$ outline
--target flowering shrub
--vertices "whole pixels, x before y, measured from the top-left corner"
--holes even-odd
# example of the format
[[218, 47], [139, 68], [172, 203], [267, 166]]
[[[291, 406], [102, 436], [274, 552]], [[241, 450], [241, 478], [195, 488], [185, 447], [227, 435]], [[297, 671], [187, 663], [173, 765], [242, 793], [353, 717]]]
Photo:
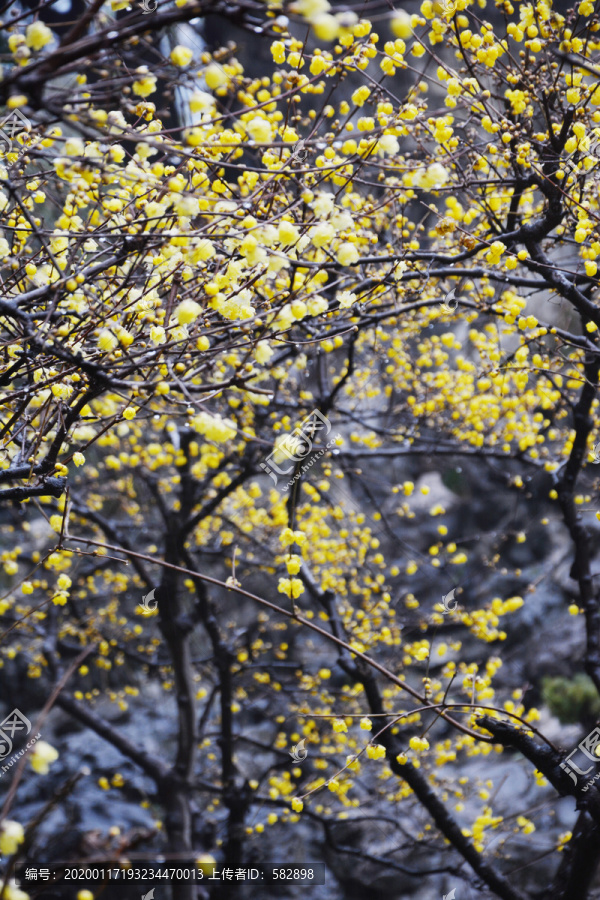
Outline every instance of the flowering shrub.
[[[527, 529], [510, 527], [487, 556], [436, 499], [426, 510], [423, 533], [411, 533], [409, 521], [426, 508], [429, 484], [402, 467], [404, 459], [451, 455], [500, 466], [506, 490], [527, 507], [534, 475], [543, 485], [543, 503], [562, 521], [578, 595], [565, 610], [587, 629], [585, 669], [599, 691], [598, 600], [592, 586], [594, 552], [578, 512], [593, 499], [597, 442], [600, 308], [597, 303], [600, 92], [594, 60], [600, 28], [591, 2], [564, 16], [547, 3], [498, 3], [484, 21], [485, 1], [423, 2], [416, 13], [390, 9], [369, 19], [316, 0], [266, 6], [259, 27], [242, 1], [240, 24], [269, 42], [273, 69], [257, 78], [246, 74], [233, 46], [211, 52], [179, 42], [151, 68], [140, 60], [123, 65], [144, 34], [197, 19], [198, 3], [163, 4], [150, 19], [119, 2], [92, 7], [93, 29], [74, 28], [60, 43], [47, 25], [21, 17], [11, 25], [0, 90], [8, 117], [18, 111], [29, 123], [0, 148], [1, 371], [0, 500], [22, 502], [22, 517], [7, 525], [1, 560], [8, 590], [0, 600], [1, 653], [22, 659], [45, 702], [65, 647], [82, 654], [53, 702], [113, 744], [159, 786], [168, 843], [182, 852], [199, 850], [191, 822], [191, 785], [220, 836], [212, 849], [224, 867], [241, 865], [242, 844], [307, 816], [341, 854], [331, 824], [359, 814], [414, 817], [407, 854], [433, 836], [452, 873], [459, 855], [495, 896], [522, 898], [523, 876], [485, 853], [492, 832], [540, 856], [536, 818], [545, 804], [569, 793], [585, 808], [575, 841], [586, 847], [598, 812], [560, 766], [562, 755], [533, 729], [540, 715], [520, 690], [498, 687], [503, 642], [540, 582], [503, 557], [504, 543], [527, 543]], [[176, 759], [163, 762], [141, 753], [95, 715], [94, 700], [102, 692], [123, 711], [134, 703], [150, 670], [178, 706]], [[494, 758], [506, 748], [519, 751], [543, 800], [515, 816], [495, 813]], [[453, 611], [438, 602], [452, 584], [473, 583], [477, 563], [523, 582], [498, 596], [467, 595]], [[304, 423], [315, 409], [336, 436], [312, 467]], [[5, 817], [0, 826], [0, 852], [18, 854], [24, 827]], [[268, 697], [270, 737], [255, 741], [248, 709]], [[556, 881], [581, 897], [584, 877], [564, 854]], [[166, 127], [160, 110], [167, 87], [185, 107], [175, 127]], [[463, 761], [483, 757], [491, 775], [483, 783], [458, 774]], [[30, 763], [43, 778], [58, 751], [40, 741]], [[307, 762], [286, 768], [289, 744], [308, 740]], [[121, 791], [126, 778], [116, 772], [97, 779], [102, 790]], [[572, 835], [549, 837], [544, 852], [562, 852]], [[263, 751], [238, 765], [246, 740]], [[308, 437], [317, 450], [324, 445], [315, 427]], [[188, 899], [187, 886], [173, 886], [177, 900]], [[76, 73], [67, 95], [59, 81]], [[276, 471], [295, 487], [286, 495]], [[141, 604], [156, 589], [156, 608]], [[264, 475], [270, 453], [278, 468]], [[467, 637], [478, 652], [463, 654]]]

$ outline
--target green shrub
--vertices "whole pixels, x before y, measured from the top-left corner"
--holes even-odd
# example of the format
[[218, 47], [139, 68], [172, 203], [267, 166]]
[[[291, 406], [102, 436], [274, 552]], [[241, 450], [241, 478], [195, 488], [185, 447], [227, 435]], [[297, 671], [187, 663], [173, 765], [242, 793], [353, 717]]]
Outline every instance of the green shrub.
[[546, 678], [542, 679], [542, 695], [544, 702], [555, 716], [564, 724], [573, 724], [587, 720], [600, 718], [600, 699], [592, 681], [587, 675], [580, 673], [572, 679], [562, 677]]

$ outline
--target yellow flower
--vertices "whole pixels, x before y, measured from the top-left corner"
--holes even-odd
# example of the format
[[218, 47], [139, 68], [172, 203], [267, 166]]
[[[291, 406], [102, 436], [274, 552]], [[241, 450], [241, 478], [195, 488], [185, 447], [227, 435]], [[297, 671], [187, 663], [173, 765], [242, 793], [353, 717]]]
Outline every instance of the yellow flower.
[[300, 579], [294, 578], [279, 578], [278, 591], [293, 599], [296, 599], [304, 592], [305, 588], [303, 583]]
[[20, 94], [13, 94], [7, 99], [6, 104], [8, 108], [13, 109], [23, 106], [27, 105], [28, 101], [26, 95]]
[[426, 738], [422, 738], [417, 736], [412, 736], [409, 741], [409, 745], [414, 751], [418, 751], [425, 750], [429, 748], [429, 744]]
[[208, 92], [199, 90], [194, 92], [191, 96], [189, 102], [191, 112], [212, 112], [216, 105], [215, 98]]
[[255, 356], [256, 360], [261, 364], [265, 364], [270, 360], [274, 352], [267, 340], [263, 340], [258, 343], [256, 347]]
[[505, 601], [503, 611], [506, 612], [513, 612], [517, 610], [523, 606], [524, 602], [523, 598], [517, 596], [510, 598]]
[[306, 316], [307, 312], [307, 306], [303, 301], [296, 299], [291, 303], [290, 307], [292, 314], [296, 320], [300, 320]]
[[523, 834], [529, 834], [535, 831], [535, 825], [528, 819], [521, 815], [517, 817], [517, 823], [523, 830]]
[[27, 595], [33, 593], [34, 589], [33, 585], [30, 581], [26, 581], [22, 583], [21, 588], [22, 592]]
[[216, 63], [211, 63], [206, 69], [204, 73], [204, 79], [208, 87], [212, 90], [214, 90], [227, 84], [229, 80], [229, 77], [223, 68], [223, 67]]
[[376, 151], [379, 156], [391, 155], [398, 154], [400, 147], [397, 138], [392, 135], [383, 135], [379, 140], [376, 147]]
[[85, 148], [84, 142], [80, 138], [72, 137], [66, 140], [64, 147], [64, 152], [69, 156], [84, 156]]
[[68, 385], [59, 383], [52, 385], [51, 389], [54, 396], [60, 399], [69, 399], [69, 398], [73, 392], [73, 388]]
[[204, 435], [210, 440], [217, 442], [222, 442], [230, 440], [235, 437], [236, 429], [233, 423], [229, 420], [224, 419], [217, 415], [212, 415], [202, 412], [192, 420], [193, 427], [200, 433]]
[[290, 546], [295, 543], [301, 546], [306, 542], [306, 536], [304, 532], [300, 531], [294, 531], [288, 527], [286, 527], [280, 536], [280, 542], [285, 546]]
[[274, 41], [271, 45], [271, 51], [274, 61], [278, 64], [282, 64], [285, 60], [285, 48], [284, 44], [280, 41]]
[[24, 830], [21, 824], [12, 820], [5, 820], [0, 823], [0, 852], [4, 855], [9, 856], [16, 853], [19, 844], [23, 842], [24, 838]]
[[440, 163], [433, 163], [427, 167], [425, 172], [420, 172], [415, 179], [415, 184], [419, 187], [426, 189], [436, 189], [441, 187], [445, 184], [449, 177], [448, 172]]
[[195, 859], [197, 868], [198, 868], [206, 875], [212, 875], [216, 865], [216, 858], [210, 854], [203, 854]]
[[409, 13], [404, 10], [396, 10], [393, 15], [390, 21], [390, 28], [392, 32], [397, 38], [406, 39], [412, 36], [413, 30], [411, 24], [411, 17]]
[[367, 746], [366, 753], [368, 758], [377, 760], [385, 757], [386, 753], [385, 746], [378, 744], [370, 744]]
[[354, 265], [359, 259], [359, 254], [355, 245], [350, 242], [344, 242], [339, 246], [336, 256], [338, 262], [344, 266]]
[[311, 229], [309, 233], [311, 240], [315, 247], [326, 247], [331, 241], [335, 234], [335, 230], [332, 224], [326, 222], [322, 222]]
[[132, 420], [135, 416], [137, 411], [134, 407], [128, 406], [123, 411], [122, 416], [127, 420]]
[[294, 797], [291, 802], [292, 809], [296, 812], [301, 812], [303, 809], [303, 801], [298, 798], [299, 797]]
[[59, 755], [58, 751], [48, 743], [44, 741], [38, 741], [35, 745], [34, 749], [29, 758], [30, 766], [39, 774], [47, 774], [51, 763], [58, 759]]
[[500, 241], [494, 241], [490, 246], [486, 253], [486, 259], [492, 264], [496, 264], [499, 262], [502, 255], [506, 249], [506, 245]]
[[301, 557], [293, 553], [286, 561], [286, 567], [289, 575], [297, 575], [301, 567], [302, 562]]
[[183, 67], [189, 65], [193, 58], [193, 51], [183, 45], [177, 45], [172, 51], [170, 55], [171, 60], [176, 66]]
[[147, 67], [143, 66], [142, 67], [138, 67], [137, 72], [142, 74], [143, 77], [133, 82], [132, 89], [135, 94], [142, 97], [146, 97], [156, 91], [156, 77], [148, 72]]
[[356, 106], [361, 107], [369, 97], [371, 93], [370, 89], [364, 85], [355, 90], [351, 97], [352, 101]]
[[279, 226], [278, 235], [280, 243], [284, 246], [290, 245], [296, 242], [300, 237], [300, 233], [296, 227], [291, 223], [287, 221], [282, 221]]
[[118, 340], [114, 334], [108, 329], [103, 329], [100, 333], [98, 339], [98, 345], [102, 351], [109, 351], [115, 348], [118, 344]]
[[348, 731], [345, 721], [342, 719], [338, 718], [333, 721], [332, 725], [334, 732], [339, 733], [343, 733]]
[[357, 299], [357, 295], [355, 293], [348, 291], [343, 291], [336, 295], [339, 303], [340, 309], [350, 308], [355, 303]]
[[6, 890], [4, 896], [5, 900], [29, 900], [29, 895], [21, 890], [16, 885], [15, 881], [10, 881], [7, 883]]
[[459, 552], [452, 557], [449, 561], [453, 564], [459, 565], [465, 563], [468, 559], [467, 555], [463, 552]]
[[340, 25], [337, 19], [332, 15], [328, 13], [324, 13], [315, 18], [311, 23], [314, 31], [317, 38], [326, 41], [332, 41], [337, 37], [340, 29]]
[[307, 19], [311, 21], [319, 15], [330, 10], [330, 3], [326, 0], [296, 0], [294, 7], [294, 11], [302, 15]]
[[364, 730], [371, 730], [372, 726], [372, 724], [371, 720], [367, 717], [363, 717], [360, 722], [360, 728]]
[[257, 116], [245, 124], [246, 130], [253, 140], [259, 143], [270, 143], [272, 139], [272, 129], [268, 120], [260, 116]]
[[78, 451], [73, 454], [73, 461], [76, 467], [80, 467], [84, 465], [85, 461], [85, 455]]
[[174, 311], [178, 322], [181, 325], [188, 324], [194, 321], [202, 312], [202, 307], [194, 300], [189, 299], [181, 302]]
[[359, 772], [361, 767], [358, 758], [354, 755], [348, 755], [346, 758], [346, 762], [347, 766], [351, 771], [355, 772]]
[[325, 312], [328, 308], [328, 302], [325, 298], [319, 297], [314, 297], [309, 299], [307, 303], [307, 307], [309, 315], [313, 316], [317, 316]]
[[174, 202], [174, 209], [178, 216], [193, 216], [199, 214], [199, 202], [198, 198], [189, 196], [178, 196]]
[[568, 831], [560, 834], [558, 838], [558, 844], [557, 848], [559, 851], [563, 850], [565, 845], [572, 839], [572, 832]]
[[53, 32], [43, 23], [39, 21], [27, 26], [26, 35], [26, 42], [27, 46], [37, 51], [41, 49], [49, 43], [53, 38]]

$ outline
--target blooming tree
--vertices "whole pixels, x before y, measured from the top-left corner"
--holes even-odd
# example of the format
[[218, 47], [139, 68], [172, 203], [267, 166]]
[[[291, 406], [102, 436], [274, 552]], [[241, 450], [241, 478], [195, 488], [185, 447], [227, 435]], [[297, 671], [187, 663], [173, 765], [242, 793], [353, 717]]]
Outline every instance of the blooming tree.
[[[502, 548], [488, 560], [439, 503], [427, 511], [434, 525], [415, 533], [410, 523], [429, 486], [394, 474], [421, 460], [457, 459], [501, 472], [502, 490], [532, 505], [531, 484], [542, 484], [544, 507], [562, 520], [577, 592], [563, 608], [585, 631], [584, 670], [600, 690], [600, 614], [589, 530], [578, 508], [592, 500], [599, 364], [597, 287], [600, 88], [595, 60], [600, 25], [590, 0], [561, 15], [549, 3], [423, 2], [416, 14], [372, 6], [372, 18], [334, 10], [326, 0], [228, 6], [215, 2], [161, 3], [152, 15], [115, 1], [95, 3], [58, 39], [39, 17], [18, 16], [9, 28], [0, 92], [8, 123], [21, 122], [0, 147], [2, 387], [0, 497], [6, 510], [0, 622], [3, 658], [20, 660], [45, 712], [54, 704], [116, 748], [152, 781], [167, 853], [209, 854], [222, 868], [241, 866], [268, 835], [309, 826], [341, 860], [350, 857], [412, 881], [445, 873], [507, 900], [518, 900], [545, 885], [551, 897], [586, 897], [599, 860], [597, 788], [586, 789], [583, 768], [537, 730], [538, 711], [524, 697], [494, 686], [510, 621], [542, 588], [535, 582], [496, 598], [458, 589], [482, 563], [493, 573], [505, 564]], [[547, 805], [577, 797], [573, 832], [545, 838], [553, 869], [539, 871], [535, 807], [500, 816], [494, 808], [495, 773], [512, 750]], [[246, 76], [235, 45], [213, 52], [180, 42], [164, 57], [158, 37], [210, 13], [229, 17], [270, 46], [273, 68], [261, 77]], [[171, 704], [175, 752], [164, 760], [130, 740], [95, 705], [101, 695], [125, 711], [153, 678]], [[8, 879], [26, 836], [17, 805], [22, 766], [3, 808], [0, 841]], [[486, 757], [490, 784], [461, 777], [461, 762]], [[166, 93], [186, 106], [174, 128], [160, 120]], [[45, 777], [57, 751], [38, 747], [34, 777]], [[509, 855], [517, 837], [529, 865], [512, 875]], [[113, 772], [99, 779], [98, 790], [122, 790], [123, 776]], [[212, 843], [194, 824], [199, 813], [214, 824]], [[173, 885], [177, 900], [198, 896], [194, 885]], [[467, 635], [479, 645], [476, 661], [462, 654]], [[386, 825], [378, 837], [359, 829], [374, 819]], [[458, 606], [439, 604], [454, 586]], [[7, 881], [4, 897], [27, 896]], [[580, 745], [593, 761], [593, 737]]]

